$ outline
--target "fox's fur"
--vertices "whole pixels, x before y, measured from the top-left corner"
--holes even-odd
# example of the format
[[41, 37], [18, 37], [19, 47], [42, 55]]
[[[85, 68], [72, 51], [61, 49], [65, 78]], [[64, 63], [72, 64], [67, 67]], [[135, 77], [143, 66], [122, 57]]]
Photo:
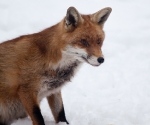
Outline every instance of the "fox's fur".
[[14, 120], [19, 118], [23, 118], [29, 115], [34, 125], [45, 125], [44, 120], [41, 114], [39, 104], [41, 100], [46, 96], [56, 123], [60, 122], [60, 121], [68, 123], [66, 119], [61, 94], [61, 87], [67, 83], [74, 76], [76, 71], [80, 65], [84, 62], [86, 62], [94, 66], [98, 66], [105, 61], [101, 50], [104, 38], [104, 34], [103, 27], [105, 22], [109, 16], [111, 8], [107, 7], [93, 14], [89, 15], [81, 15], [74, 7], [70, 7], [67, 11], [65, 18], [59, 23], [38, 33], [22, 36], [18, 38], [4, 42], [0, 44], [0, 125], [10, 125]]

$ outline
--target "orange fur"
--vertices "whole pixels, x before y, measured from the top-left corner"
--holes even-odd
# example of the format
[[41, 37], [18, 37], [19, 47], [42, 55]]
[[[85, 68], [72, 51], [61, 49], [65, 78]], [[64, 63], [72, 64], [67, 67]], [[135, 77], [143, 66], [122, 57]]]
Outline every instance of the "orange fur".
[[[42, 117], [40, 113], [39, 102], [43, 96], [48, 96], [48, 101], [51, 108], [56, 122], [63, 121], [67, 122], [63, 112], [63, 119], [59, 114], [63, 108], [63, 104], [61, 96], [60, 91], [61, 86], [66, 82], [70, 80], [74, 73], [74, 71], [79, 63], [81, 63], [79, 60], [70, 55], [66, 55], [62, 52], [65, 52], [68, 45], [75, 49], [80, 49], [86, 53], [90, 56], [94, 56], [96, 58], [103, 57], [101, 49], [105, 35], [104, 34], [103, 27], [104, 23], [107, 19], [111, 11], [111, 8], [105, 8], [103, 12], [99, 12], [94, 15], [80, 15], [76, 9], [72, 7], [70, 7], [67, 12], [67, 16], [59, 23], [38, 33], [22, 36], [15, 39], [4, 42], [0, 44], [0, 123], [9, 124], [15, 119], [25, 117], [25, 111], [30, 116], [34, 125], [44, 125]], [[13, 114], [14, 112], [9, 113], [9, 105], [12, 105], [12, 108], [16, 108], [19, 104], [21, 111], [17, 111], [18, 115]], [[39, 114], [36, 116], [33, 112], [35, 106]], [[86, 47], [80, 40], [85, 40], [87, 45]], [[49, 83], [54, 85], [47, 89]], [[95, 21], [99, 18], [100, 23]], [[60, 82], [59, 84], [55, 86], [56, 82]], [[37, 117], [41, 118], [40, 122]], [[66, 61], [70, 59], [70, 61]], [[64, 64], [61, 66], [59, 65]], [[64, 81], [64, 83], [61, 82]]]

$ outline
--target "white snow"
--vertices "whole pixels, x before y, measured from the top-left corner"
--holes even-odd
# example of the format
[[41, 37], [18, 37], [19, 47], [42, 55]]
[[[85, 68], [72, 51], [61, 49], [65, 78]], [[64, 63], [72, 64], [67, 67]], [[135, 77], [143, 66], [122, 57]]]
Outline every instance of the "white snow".
[[[47, 0], [0, 0], [0, 42], [20, 36], [40, 31], [60, 21], [65, 16], [67, 8], [70, 6], [76, 7], [81, 13], [86, 14], [93, 13], [105, 7], [112, 7], [113, 10], [104, 28], [106, 33], [106, 38], [103, 47], [103, 53], [105, 57], [105, 63], [98, 67], [93, 67], [88, 64], [84, 64], [72, 81], [65, 86], [62, 90], [66, 116], [70, 124], [71, 125], [150, 125], [150, 1], [148, 0], [100, 0], [84, 0], [80, 1], [74, 0], [57, 0], [53, 1]], [[41, 108], [45, 121], [46, 125], [55, 125], [53, 117], [46, 101], [44, 99], [41, 104]], [[13, 125], [32, 125], [30, 118], [26, 118], [24, 119], [20, 119], [14, 122]], [[65, 123], [60, 123], [57, 125], [65, 125]]]

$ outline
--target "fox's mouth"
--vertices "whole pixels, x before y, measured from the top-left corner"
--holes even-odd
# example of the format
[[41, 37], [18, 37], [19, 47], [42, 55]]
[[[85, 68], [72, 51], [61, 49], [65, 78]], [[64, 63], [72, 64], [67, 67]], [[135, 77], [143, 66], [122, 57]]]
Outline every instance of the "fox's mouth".
[[102, 63], [99, 63], [96, 56], [90, 55], [83, 49], [75, 48], [71, 46], [67, 46], [65, 51], [62, 51], [66, 54], [69, 54], [70, 56], [74, 56], [73, 57], [81, 62], [85, 62], [93, 66], [98, 66]]
[[82, 59], [89, 64], [93, 66], [99, 66], [100, 64], [95, 65], [97, 64], [94, 64], [90, 63], [88, 60], [89, 57], [90, 59], [90, 56], [87, 57], [87, 58], [83, 56], [81, 56]]

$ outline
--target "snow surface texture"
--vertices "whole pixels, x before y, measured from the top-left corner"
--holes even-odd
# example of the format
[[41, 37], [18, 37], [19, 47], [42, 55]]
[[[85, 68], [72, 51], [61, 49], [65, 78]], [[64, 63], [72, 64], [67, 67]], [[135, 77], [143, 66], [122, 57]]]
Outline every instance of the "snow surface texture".
[[[148, 0], [84, 0], [80, 1], [74, 0], [57, 0], [53, 1], [47, 0], [0, 0], [0, 42], [17, 37], [21, 35], [33, 33], [40, 31], [60, 21], [65, 16], [67, 8], [70, 6], [75, 6], [81, 13], [86, 14], [93, 13], [105, 7], [110, 6], [113, 10], [104, 28], [106, 35], [103, 47], [103, 53], [105, 57], [105, 63], [98, 67], [93, 67], [88, 64], [84, 64], [72, 81], [73, 82], [67, 84], [62, 90], [63, 97], [66, 115], [70, 125], [150, 125], [150, 1]], [[41, 104], [41, 109], [46, 125], [56, 125], [46, 100], [44, 99]], [[20, 119], [14, 122], [13, 125], [32, 125], [30, 118], [26, 118], [24, 119]], [[65, 125], [65, 123], [60, 123], [57, 125]]]

